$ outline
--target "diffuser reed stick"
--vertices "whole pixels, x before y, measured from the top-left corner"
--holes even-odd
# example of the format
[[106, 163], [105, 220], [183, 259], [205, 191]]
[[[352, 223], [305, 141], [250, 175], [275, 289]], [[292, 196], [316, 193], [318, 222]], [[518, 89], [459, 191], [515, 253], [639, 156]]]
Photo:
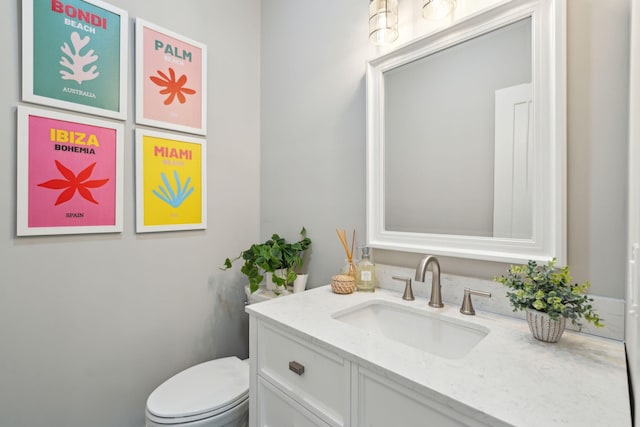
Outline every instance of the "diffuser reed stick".
[[355, 241], [355, 230], [353, 231], [351, 245], [351, 249], [349, 248], [346, 235], [346, 230], [339, 231], [341, 230], [335, 229], [338, 235], [347, 257], [348, 266], [348, 272], [347, 274], [355, 278], [355, 266], [353, 262], [353, 253]]
[[353, 258], [355, 239], [355, 229], [354, 229], [352, 234], [351, 251], [351, 257], [350, 261], [352, 264]]

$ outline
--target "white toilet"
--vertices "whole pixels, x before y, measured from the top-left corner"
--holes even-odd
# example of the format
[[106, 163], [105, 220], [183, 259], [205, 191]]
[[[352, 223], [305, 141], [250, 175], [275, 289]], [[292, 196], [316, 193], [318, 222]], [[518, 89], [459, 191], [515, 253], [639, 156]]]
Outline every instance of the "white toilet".
[[147, 427], [246, 427], [248, 423], [249, 385], [249, 364], [235, 357], [227, 357], [202, 363], [180, 372], [163, 383], [152, 392], [147, 401], [145, 415]]

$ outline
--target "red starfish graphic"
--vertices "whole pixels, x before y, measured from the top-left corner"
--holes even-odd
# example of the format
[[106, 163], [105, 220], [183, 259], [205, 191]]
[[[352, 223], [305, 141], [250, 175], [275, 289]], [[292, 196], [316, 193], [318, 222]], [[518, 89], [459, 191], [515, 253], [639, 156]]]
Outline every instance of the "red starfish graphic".
[[55, 160], [56, 166], [65, 179], [53, 179], [36, 185], [51, 189], [65, 189], [59, 196], [55, 202], [55, 206], [71, 200], [77, 190], [80, 195], [85, 199], [95, 204], [99, 204], [93, 197], [89, 189], [101, 187], [107, 183], [110, 179], [105, 179], [86, 181], [91, 175], [96, 164], [95, 162], [80, 172], [77, 176], [60, 162]]
[[160, 94], [170, 94], [165, 100], [163, 104], [168, 105], [172, 103], [176, 97], [181, 104], [185, 104], [186, 100], [185, 94], [191, 95], [196, 93], [196, 91], [189, 88], [183, 87], [187, 81], [187, 76], [183, 74], [176, 82], [176, 74], [173, 69], [169, 67], [169, 76], [159, 70], [156, 71], [162, 78], [154, 76], [150, 76], [151, 81], [157, 85], [166, 88], [159, 91]]

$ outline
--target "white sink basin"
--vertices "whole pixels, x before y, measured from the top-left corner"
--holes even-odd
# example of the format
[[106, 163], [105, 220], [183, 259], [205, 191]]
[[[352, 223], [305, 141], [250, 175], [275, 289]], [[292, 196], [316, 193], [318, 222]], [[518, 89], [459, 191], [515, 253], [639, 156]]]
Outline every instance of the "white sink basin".
[[453, 359], [463, 357], [481, 341], [490, 331], [486, 328], [469, 322], [448, 318], [422, 310], [381, 300], [373, 300], [333, 314], [334, 319], [354, 326], [375, 335], [379, 335], [441, 357]]

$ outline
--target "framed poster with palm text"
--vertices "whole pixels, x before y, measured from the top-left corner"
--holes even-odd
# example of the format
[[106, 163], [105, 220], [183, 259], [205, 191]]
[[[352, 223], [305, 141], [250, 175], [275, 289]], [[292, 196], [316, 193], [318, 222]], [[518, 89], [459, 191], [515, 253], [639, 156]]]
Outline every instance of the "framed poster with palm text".
[[17, 236], [118, 232], [122, 231], [123, 148], [124, 124], [36, 108], [20, 106], [18, 110], [17, 171]]
[[182, 36], [138, 18], [136, 22], [136, 123], [202, 135], [206, 135], [207, 83], [207, 49], [205, 45]]
[[23, 50], [22, 96], [24, 101], [124, 120], [126, 116], [127, 88], [128, 16], [127, 12], [98, 0], [23, 0]]
[[206, 193], [206, 146], [205, 139], [148, 130], [136, 129], [136, 233], [145, 232], [206, 229]]

